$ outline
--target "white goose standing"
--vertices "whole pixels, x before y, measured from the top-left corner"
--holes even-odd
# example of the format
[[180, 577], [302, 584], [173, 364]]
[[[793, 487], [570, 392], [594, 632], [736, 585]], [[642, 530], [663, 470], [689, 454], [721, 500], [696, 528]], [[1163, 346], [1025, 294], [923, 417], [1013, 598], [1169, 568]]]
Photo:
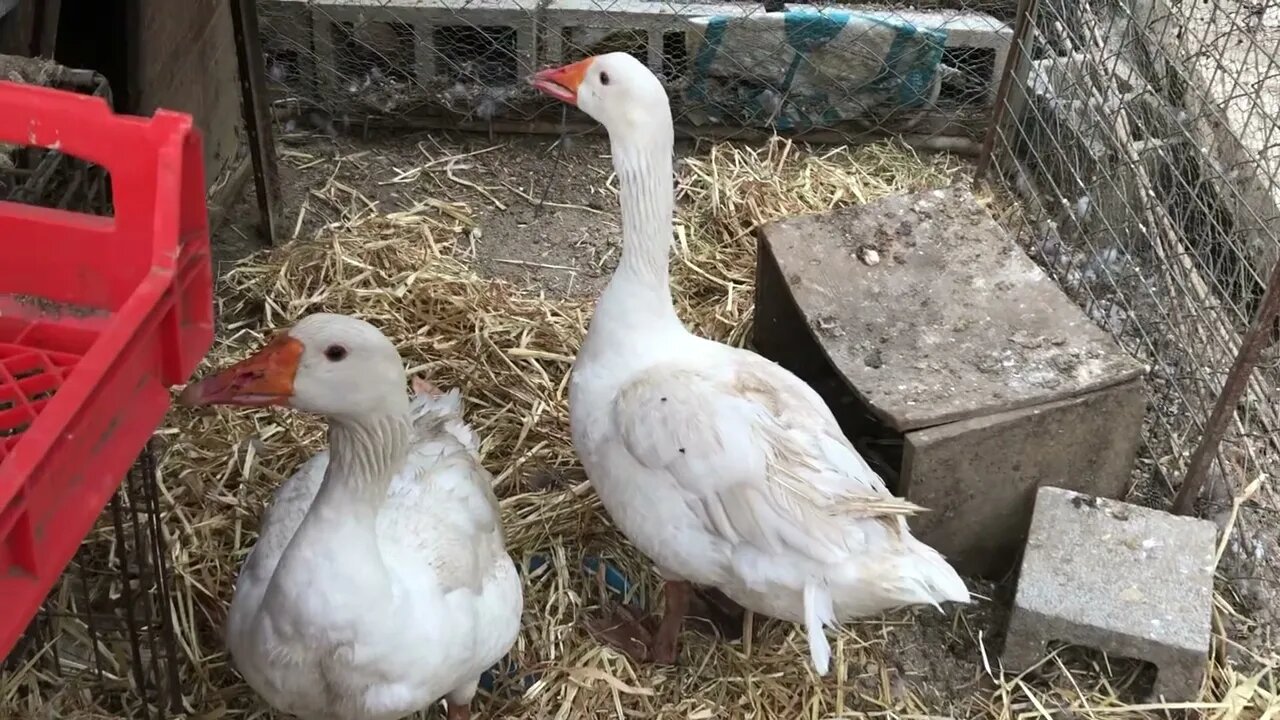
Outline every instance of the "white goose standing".
[[509, 651], [517, 636], [522, 610], [522, 585], [506, 548], [491, 476], [479, 463], [476, 435], [463, 419], [459, 391], [442, 394], [425, 381], [414, 380], [417, 396], [411, 402], [405, 393], [403, 363], [391, 342], [368, 322], [341, 315], [310, 315], [251, 357], [188, 386], [180, 397], [184, 405], [288, 406], [327, 417], [330, 449], [313, 456], [279, 488], [263, 519], [258, 541], [241, 568], [228, 618], [227, 640], [231, 663], [272, 707], [307, 720], [397, 720], [447, 697], [449, 720], [467, 720], [480, 675]]
[[894, 496], [848, 441], [819, 395], [791, 373], [754, 353], [698, 337], [687, 331], [675, 313], [669, 288], [668, 257], [673, 227], [673, 126], [667, 94], [658, 79], [639, 61], [626, 53], [610, 53], [535, 74], [530, 82], [543, 93], [580, 108], [606, 127], [620, 190], [624, 248], [618, 267], [601, 296], [572, 370], [569, 394], [572, 440], [591, 482], [614, 522], [635, 546], [653, 560], [664, 577], [665, 613], [652, 636], [637, 618], [618, 615], [606, 622], [605, 639], [633, 653], [637, 639], [654, 662], [675, 662], [679, 629], [689, 606], [691, 583], [714, 587], [747, 609], [805, 625], [814, 667], [825, 675], [831, 658], [823, 626], [903, 605], [970, 601], [966, 585], [942, 556], [910, 535], [904, 517], [920, 509]]

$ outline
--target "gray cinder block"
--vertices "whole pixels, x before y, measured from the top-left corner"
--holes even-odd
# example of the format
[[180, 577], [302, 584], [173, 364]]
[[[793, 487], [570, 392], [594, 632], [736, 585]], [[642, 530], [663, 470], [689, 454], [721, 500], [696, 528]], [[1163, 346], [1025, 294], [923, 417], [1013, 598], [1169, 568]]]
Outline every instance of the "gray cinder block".
[[1210, 647], [1216, 527], [1213, 523], [1051, 487], [1039, 490], [1001, 663], [1006, 671], [1021, 671], [1041, 660], [1050, 641], [1096, 648], [1114, 656], [1146, 660], [1158, 668], [1155, 695], [1169, 702], [1193, 701], [1199, 695]]

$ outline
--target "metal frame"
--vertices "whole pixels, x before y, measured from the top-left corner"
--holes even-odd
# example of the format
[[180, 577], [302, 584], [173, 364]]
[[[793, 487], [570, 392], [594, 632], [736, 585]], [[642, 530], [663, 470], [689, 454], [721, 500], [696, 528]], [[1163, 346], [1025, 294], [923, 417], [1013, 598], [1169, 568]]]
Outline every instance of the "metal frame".
[[[133, 692], [112, 694], [129, 700], [111, 710], [133, 720], [161, 720], [184, 713], [178, 665], [181, 657], [170, 602], [172, 590], [167, 545], [163, 532], [154, 443], [145, 448], [113, 497], [103, 517], [101, 529], [113, 534], [112, 552], [106, 555], [90, 544], [81, 549], [20, 642], [2, 664], [5, 670], [29, 664], [41, 670], [40, 688], [57, 693], [68, 677], [87, 676], [101, 687], [123, 682], [114, 663], [107, 663], [107, 655], [127, 655]], [[82, 635], [88, 642], [66, 642]]]
[[272, 247], [278, 243], [278, 209], [281, 203], [279, 173], [267, 97], [265, 63], [261, 42], [256, 0], [230, 0], [242, 96], [241, 105], [253, 168], [257, 200], [261, 221], [260, 230], [267, 245]]

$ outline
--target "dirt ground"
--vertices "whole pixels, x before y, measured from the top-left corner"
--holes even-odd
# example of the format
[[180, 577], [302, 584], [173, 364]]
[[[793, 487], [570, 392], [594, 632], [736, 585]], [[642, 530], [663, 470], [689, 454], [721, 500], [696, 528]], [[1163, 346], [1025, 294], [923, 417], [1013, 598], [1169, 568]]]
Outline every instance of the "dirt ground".
[[[316, 229], [345, 213], [373, 211], [384, 213], [407, 210], [428, 198], [468, 204], [477, 223], [470, 233], [472, 264], [481, 274], [543, 289], [552, 295], [593, 294], [602, 287], [617, 260], [620, 229], [616, 221], [616, 200], [608, 186], [612, 175], [606, 138], [598, 135], [489, 138], [465, 134], [424, 133], [409, 135], [373, 135], [366, 139], [297, 136], [280, 138], [283, 206], [281, 228], [285, 239], [314, 236]], [[251, 183], [212, 241], [219, 270], [262, 246], [256, 230], [258, 219]]]
[[[477, 134], [430, 131], [409, 134], [380, 132], [358, 137], [299, 134], [278, 136], [282, 182], [281, 241], [312, 237], [320, 227], [350, 213], [404, 211], [430, 198], [467, 204], [474, 220], [467, 259], [480, 274], [543, 290], [550, 296], [593, 297], [602, 288], [618, 259], [620, 236], [607, 139], [599, 134], [485, 137]], [[1225, 550], [1223, 568], [1243, 604], [1263, 621], [1280, 622], [1280, 536], [1264, 529], [1275, 525], [1276, 512], [1266, 502], [1241, 508], [1240, 533]], [[220, 275], [237, 260], [264, 247], [257, 232], [258, 216], [251, 181], [212, 238], [215, 263]], [[1160, 467], [1161, 453], [1144, 445], [1135, 469], [1130, 501], [1157, 507], [1167, 503], [1174, 489]], [[1212, 491], [1222, 483], [1212, 482], [1206, 514], [1225, 524], [1231, 501]], [[1069, 294], [1095, 315], [1093, 293], [1082, 293], [1078, 283], [1059, 276]], [[1149, 378], [1158, 394], [1170, 371], [1157, 363]], [[1033, 259], [1048, 266], [1031, 239], [1020, 237]], [[696, 145], [677, 142], [677, 158], [697, 152]], [[1146, 434], [1157, 433], [1161, 409], [1148, 418]], [[1094, 317], [1106, 329], [1111, 330], [1108, 318]], [[1211, 480], [1222, 475], [1221, 467], [1214, 465]], [[1244, 478], [1233, 477], [1230, 483], [1239, 489]]]

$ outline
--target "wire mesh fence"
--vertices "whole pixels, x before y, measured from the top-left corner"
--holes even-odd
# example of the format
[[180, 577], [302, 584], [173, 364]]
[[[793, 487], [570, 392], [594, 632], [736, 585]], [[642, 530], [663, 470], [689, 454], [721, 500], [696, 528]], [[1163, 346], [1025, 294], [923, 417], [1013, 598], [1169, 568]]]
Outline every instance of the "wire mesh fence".
[[[1026, 33], [1015, 41], [1022, 57], [1011, 69], [1010, 93], [999, 102], [1006, 119], [997, 123], [993, 177], [1020, 202], [1013, 223], [1024, 246], [1097, 321], [1150, 367], [1144, 478], [1137, 488], [1152, 503], [1165, 507], [1205, 430], [1205, 423], [1255, 315], [1280, 248], [1277, 233], [1278, 154], [1271, 134], [1280, 118], [1277, 11], [1250, 2], [1174, 2], [1163, 0], [1041, 0], [1029, 3]], [[1233, 493], [1255, 492], [1240, 514], [1229, 555], [1244, 566], [1225, 571], [1239, 575], [1262, 608], [1273, 603], [1277, 586], [1274, 534], [1276, 491], [1256, 481], [1276, 473], [1280, 423], [1276, 404], [1277, 356], [1269, 350], [1251, 376], [1210, 469], [1205, 512], [1227, 522]]]
[[567, 110], [530, 90], [524, 80], [532, 70], [608, 52], [629, 52], [647, 64], [666, 83], [677, 124], [718, 135], [761, 132], [837, 134], [849, 138], [881, 133], [976, 140], [994, 99], [995, 80], [1008, 45], [1011, 4], [997, 0], [977, 0], [962, 10], [938, 1], [911, 10], [787, 7], [779, 0], [765, 0], [764, 5], [728, 0], [688, 3], [665, 0], [270, 0], [260, 3], [262, 34], [277, 118], [291, 129], [335, 131], [339, 125], [410, 124], [497, 130], [532, 130], [541, 122], [553, 128]]
[[107, 708], [117, 717], [138, 720], [161, 720], [184, 712], [179, 684], [179, 651], [170, 603], [172, 582], [166, 538], [162, 527], [161, 504], [154, 450], [149, 447], [141, 454], [108, 505], [96, 529], [88, 537], [14, 650], [0, 668], [0, 717], [52, 718], [46, 706], [59, 696], [58, 707]]

